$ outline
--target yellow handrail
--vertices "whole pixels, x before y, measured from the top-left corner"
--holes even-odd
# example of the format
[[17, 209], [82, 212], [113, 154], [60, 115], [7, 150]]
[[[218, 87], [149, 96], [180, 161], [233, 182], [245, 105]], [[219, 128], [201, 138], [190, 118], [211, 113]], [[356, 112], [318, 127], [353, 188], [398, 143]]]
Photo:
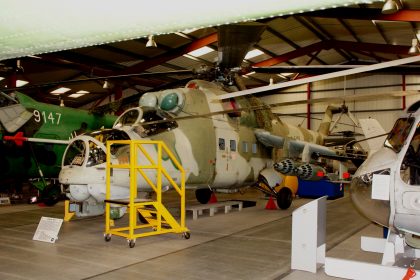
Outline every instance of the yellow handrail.
[[[126, 237], [131, 243], [136, 237], [140, 237], [172, 232], [179, 233], [183, 233], [185, 238], [189, 238], [188, 230], [185, 226], [185, 172], [181, 165], [173, 154], [162, 141], [142, 140], [116, 140], [107, 142], [106, 167], [106, 193], [105, 200], [106, 204], [105, 211], [106, 216], [105, 231], [106, 236], [116, 235]], [[129, 200], [125, 203], [111, 199], [111, 169], [129, 169]], [[162, 203], [162, 178], [166, 178], [169, 183], [176, 191], [180, 198], [180, 217], [179, 224], [176, 220], [167, 210]], [[111, 229], [110, 213], [111, 207], [111, 203], [116, 204], [120, 203], [128, 206], [129, 212], [129, 227], [124, 227]], [[137, 177], [139, 173], [149, 186], [151, 191], [156, 192], [156, 201], [150, 202], [140, 202], [136, 201], [138, 189], [137, 182]], [[151, 209], [145, 207], [154, 207], [156, 210], [156, 219], [147, 219], [150, 227], [153, 227], [153, 231], [136, 234], [135, 230], [147, 228], [148, 225], [137, 225], [137, 212], [145, 214]], [[129, 164], [120, 164], [115, 157], [111, 158], [111, 149], [112, 145], [129, 145]], [[163, 150], [169, 156], [169, 160], [173, 163], [180, 175], [180, 180], [179, 184], [170, 176], [168, 171], [163, 166], [162, 156]], [[155, 170], [155, 181], [144, 171], [147, 169]], [[128, 230], [128, 234], [122, 232]], [[161, 227], [164, 222], [165, 228]]]

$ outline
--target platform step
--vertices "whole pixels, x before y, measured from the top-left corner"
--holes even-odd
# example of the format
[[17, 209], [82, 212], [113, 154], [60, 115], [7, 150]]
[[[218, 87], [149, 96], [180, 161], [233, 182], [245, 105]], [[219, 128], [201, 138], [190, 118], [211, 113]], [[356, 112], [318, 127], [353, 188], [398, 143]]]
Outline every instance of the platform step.
[[223, 201], [225, 202], [212, 203], [204, 204], [189, 206], [186, 207], [186, 211], [191, 211], [193, 214], [193, 220], [199, 219], [198, 218], [198, 216], [203, 214], [203, 210], [209, 210], [209, 214], [210, 216], [214, 216], [215, 212], [217, 212], [217, 208], [224, 208], [224, 214], [228, 213], [235, 205], [238, 209], [238, 211], [241, 211], [243, 207], [243, 202], [241, 201]]

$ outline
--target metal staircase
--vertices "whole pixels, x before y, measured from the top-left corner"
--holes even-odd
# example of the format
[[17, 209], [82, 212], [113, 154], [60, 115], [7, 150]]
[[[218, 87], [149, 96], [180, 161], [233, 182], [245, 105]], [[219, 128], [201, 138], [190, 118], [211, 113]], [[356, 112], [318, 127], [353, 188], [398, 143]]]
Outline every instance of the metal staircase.
[[[168, 233], [182, 233], [184, 238], [188, 239], [191, 235], [185, 225], [185, 173], [182, 167], [165, 144], [161, 141], [120, 140], [118, 141], [107, 141], [107, 148], [105, 218], [105, 241], [110, 241], [112, 235], [120, 236], [127, 238], [130, 248], [135, 246], [136, 238]], [[116, 169], [124, 169], [129, 170], [130, 188], [130, 196], [126, 199], [111, 199], [111, 176]], [[169, 211], [162, 202], [162, 179], [165, 178], [170, 185], [179, 194], [179, 203], [180, 215], [179, 219], [175, 218]], [[125, 145], [129, 146], [128, 164], [113, 164], [111, 161], [111, 150], [113, 145]], [[128, 214], [128, 226], [118, 227], [114, 226], [114, 222], [111, 218], [111, 207], [122, 207], [126, 206]], [[156, 200], [146, 200], [137, 198], [138, 174], [150, 185], [150, 191], [156, 193]], [[180, 173], [180, 179], [178, 183], [173, 179], [162, 165], [162, 157], [163, 151], [167, 155]], [[139, 218], [141, 223], [137, 223]]]

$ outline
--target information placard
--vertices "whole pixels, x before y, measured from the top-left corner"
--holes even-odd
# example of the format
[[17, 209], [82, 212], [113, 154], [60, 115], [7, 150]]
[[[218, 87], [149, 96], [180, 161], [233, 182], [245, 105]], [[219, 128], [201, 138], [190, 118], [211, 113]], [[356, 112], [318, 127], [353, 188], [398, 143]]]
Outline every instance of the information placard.
[[42, 217], [39, 223], [35, 233], [33, 237], [33, 240], [41, 241], [45, 242], [54, 243], [58, 238], [58, 234], [60, 230], [63, 220], [63, 219], [54, 218], [48, 217]]

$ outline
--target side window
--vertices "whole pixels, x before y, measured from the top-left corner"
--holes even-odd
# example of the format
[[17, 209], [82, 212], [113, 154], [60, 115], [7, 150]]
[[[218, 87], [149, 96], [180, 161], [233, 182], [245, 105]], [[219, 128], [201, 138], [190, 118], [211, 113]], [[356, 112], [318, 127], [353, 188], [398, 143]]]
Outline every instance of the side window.
[[252, 145], [252, 153], [255, 154], [257, 153], [257, 145], [258, 144], [254, 143]]
[[218, 142], [219, 148], [219, 150], [225, 150], [225, 139], [221, 138], [220, 137]]
[[230, 151], [236, 151], [236, 141], [234, 140], [230, 140]]
[[244, 141], [242, 141], [242, 151], [246, 153], [248, 153], [248, 142]]

